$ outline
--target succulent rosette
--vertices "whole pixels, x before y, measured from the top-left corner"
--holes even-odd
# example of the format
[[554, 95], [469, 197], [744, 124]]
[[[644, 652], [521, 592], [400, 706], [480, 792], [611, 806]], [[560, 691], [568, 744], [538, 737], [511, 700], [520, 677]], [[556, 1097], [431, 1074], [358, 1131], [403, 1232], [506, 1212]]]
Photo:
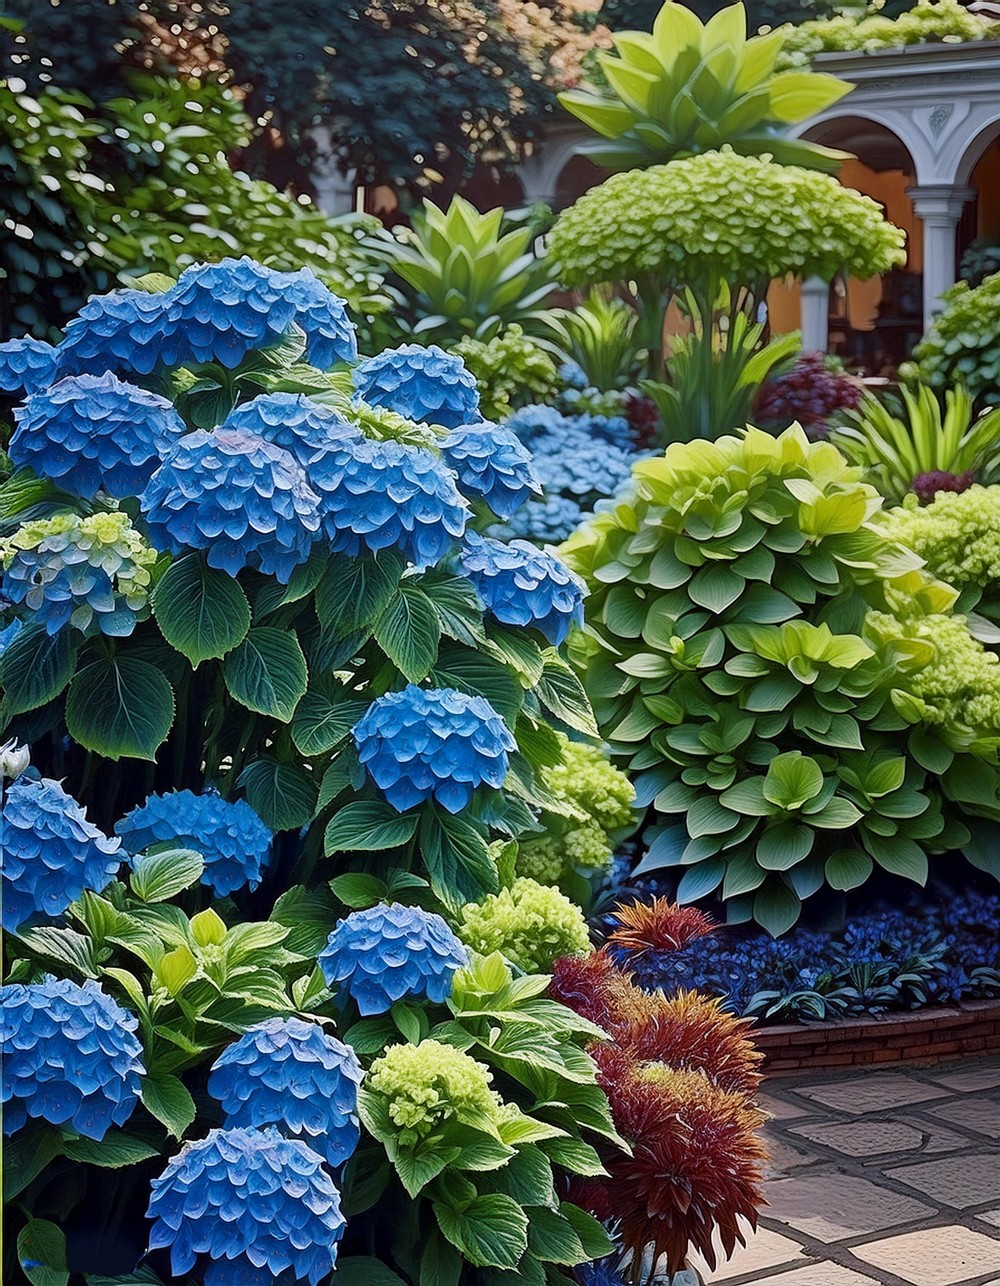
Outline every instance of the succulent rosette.
[[112, 1125], [124, 1126], [139, 1102], [140, 1078], [144, 1073], [142, 1048], [135, 1035], [137, 1020], [90, 978], [82, 984], [46, 976], [42, 981], [25, 985], [17, 983], [0, 988], [0, 1042], [3, 1057], [2, 1100], [4, 1133], [10, 1135], [23, 1128], [29, 1119], [41, 1119], [58, 1126], [67, 1126], [89, 1139], [102, 1140]]
[[337, 923], [317, 961], [329, 986], [345, 988], [363, 1015], [384, 1013], [403, 997], [443, 1002], [450, 995], [455, 972], [469, 961], [466, 948], [439, 915], [418, 908], [393, 904], [381, 904], [353, 913]]
[[339, 1192], [323, 1167], [323, 1158], [299, 1140], [283, 1139], [275, 1129], [258, 1130], [237, 1128], [210, 1131], [206, 1138], [184, 1144], [153, 1184], [147, 1217], [153, 1220], [149, 1249], [169, 1248], [174, 1275], [190, 1273], [200, 1255], [207, 1255], [216, 1263], [249, 1264], [248, 1275], [265, 1268], [279, 1281], [283, 1273], [316, 1286], [333, 1270], [346, 1221], [341, 1211]]
[[458, 475], [461, 488], [470, 495], [482, 498], [497, 517], [510, 518], [521, 505], [533, 495], [541, 495], [542, 487], [532, 466], [532, 455], [512, 430], [487, 422], [453, 428], [442, 444], [443, 455]]
[[502, 624], [534, 627], [554, 646], [561, 645], [573, 627], [583, 627], [583, 599], [587, 592], [583, 581], [556, 557], [523, 540], [514, 540], [508, 544], [470, 532], [459, 556], [460, 571], [472, 582], [486, 610]]
[[133, 854], [142, 852], [154, 844], [173, 844], [199, 852], [205, 861], [202, 881], [222, 897], [242, 888], [257, 889], [271, 855], [272, 833], [245, 801], [228, 802], [213, 794], [198, 795], [188, 789], [148, 797], [144, 804], [130, 812], [116, 824], [115, 829]]
[[70, 512], [26, 523], [0, 544], [0, 563], [4, 566], [3, 591], [12, 603], [30, 609], [33, 623], [43, 625], [50, 635], [69, 625], [84, 632], [120, 637], [131, 634], [148, 600], [156, 554], [133, 527], [125, 513], [100, 511], [84, 519]]
[[494, 788], [502, 786], [509, 767], [509, 755], [517, 745], [502, 717], [486, 699], [449, 689], [423, 689], [411, 684], [400, 692], [390, 693], [374, 701], [352, 732], [360, 760], [390, 804], [400, 812], [433, 798], [450, 813], [458, 813], [468, 806], [476, 789], [483, 785]]
[[38, 476], [48, 478], [64, 490], [90, 500], [101, 490], [119, 499], [139, 493], [163, 458], [186, 431], [183, 421], [167, 399], [118, 379], [113, 373], [65, 377], [44, 391], [33, 392], [15, 412], [17, 428], [9, 444], [10, 459], [18, 467], [30, 467]]
[[52, 345], [30, 337], [24, 337], [0, 343], [0, 390], [13, 393], [24, 391], [29, 394], [46, 387], [58, 378], [58, 352]]
[[479, 420], [479, 393], [475, 379], [460, 357], [446, 352], [436, 345], [405, 344], [361, 361], [354, 370], [354, 387], [359, 398], [370, 404], [387, 408], [415, 422], [435, 425], [450, 429]]
[[122, 862], [121, 840], [109, 838], [87, 820], [84, 810], [57, 782], [46, 779], [37, 780], [21, 777], [6, 788], [0, 820], [0, 873], [2, 877], [2, 925], [7, 932], [16, 932], [32, 917], [58, 917], [87, 889], [100, 893], [114, 878]]
[[140, 500], [154, 544], [177, 555], [190, 549], [206, 550], [209, 565], [235, 575], [248, 566], [287, 584], [294, 568], [307, 559], [320, 527], [319, 499], [309, 486], [304, 470], [290, 453], [250, 433], [223, 429], [210, 433], [200, 429], [184, 437], [152, 477]]
[[275, 1017], [251, 1027], [240, 1039], [226, 1048], [214, 1063], [208, 1086], [209, 1093], [219, 1101], [226, 1115], [226, 1128], [274, 1125], [302, 1140], [322, 1155], [331, 1166], [339, 1166], [355, 1151], [360, 1135], [356, 1093], [365, 1073], [352, 1049], [326, 1032], [319, 1024], [294, 1018]]

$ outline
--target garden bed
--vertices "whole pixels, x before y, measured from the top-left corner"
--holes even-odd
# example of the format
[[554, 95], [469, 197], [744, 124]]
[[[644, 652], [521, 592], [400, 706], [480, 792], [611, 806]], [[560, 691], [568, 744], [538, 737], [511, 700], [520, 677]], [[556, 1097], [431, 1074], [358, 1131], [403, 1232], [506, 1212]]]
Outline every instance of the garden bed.
[[803, 1026], [799, 1023], [753, 1027], [754, 1044], [765, 1055], [764, 1070], [767, 1075], [837, 1067], [857, 1067], [899, 1063], [925, 1062], [932, 1063], [954, 1058], [1000, 1052], [1000, 999], [961, 1001], [954, 1005], [929, 1008], [919, 1012], [866, 1017], [850, 1021]]

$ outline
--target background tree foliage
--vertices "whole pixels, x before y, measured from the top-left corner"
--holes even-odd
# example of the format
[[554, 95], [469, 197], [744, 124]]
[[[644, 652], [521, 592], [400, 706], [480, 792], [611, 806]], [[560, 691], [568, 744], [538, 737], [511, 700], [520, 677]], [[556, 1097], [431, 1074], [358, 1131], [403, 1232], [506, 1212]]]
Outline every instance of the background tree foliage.
[[[827, 18], [849, 7], [848, 0], [770, 0], [745, 0], [750, 30], [790, 23], [798, 24], [803, 22]], [[615, 31], [630, 30], [649, 30], [656, 14], [661, 6], [662, 0], [604, 0], [600, 13], [601, 21]], [[732, 0], [686, 0], [686, 5], [704, 21], [726, 6]], [[886, 0], [885, 4], [868, 6], [887, 17], [894, 17], [912, 7], [911, 0]], [[854, 8], [862, 11], [865, 7], [862, 0]]]

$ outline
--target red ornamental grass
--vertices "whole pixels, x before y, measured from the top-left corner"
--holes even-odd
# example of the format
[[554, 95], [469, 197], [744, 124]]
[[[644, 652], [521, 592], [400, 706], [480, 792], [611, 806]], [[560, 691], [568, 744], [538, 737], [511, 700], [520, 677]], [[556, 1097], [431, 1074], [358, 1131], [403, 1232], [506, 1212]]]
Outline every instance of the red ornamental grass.
[[618, 926], [608, 937], [609, 945], [636, 954], [646, 951], [674, 951], [682, 949], [691, 942], [714, 931], [716, 927], [711, 919], [696, 908], [679, 906], [665, 897], [656, 897], [650, 903], [637, 901], [627, 906], [618, 906], [612, 917]]

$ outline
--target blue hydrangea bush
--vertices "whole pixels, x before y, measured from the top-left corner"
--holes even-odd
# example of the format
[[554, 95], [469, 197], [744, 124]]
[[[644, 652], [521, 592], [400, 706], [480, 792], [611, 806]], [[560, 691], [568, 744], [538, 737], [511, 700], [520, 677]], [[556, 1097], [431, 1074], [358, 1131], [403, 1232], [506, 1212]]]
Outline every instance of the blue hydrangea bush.
[[[2, 886], [6, 953], [2, 1006], [5, 1190], [11, 1223], [3, 1279], [47, 1284], [118, 1278], [214, 1286], [368, 1280], [408, 1286], [570, 1281], [572, 1269], [613, 1250], [606, 1227], [565, 1198], [571, 1179], [603, 1173], [597, 1149], [619, 1142], [589, 1049], [603, 1031], [545, 993], [555, 955], [587, 945], [583, 911], [561, 893], [518, 877], [519, 841], [551, 838], [553, 869], [581, 895], [601, 878], [568, 844], [588, 819], [559, 782], [572, 774], [568, 746], [597, 741], [585, 691], [559, 649], [582, 622], [584, 585], [554, 554], [521, 539], [507, 546], [481, 533], [539, 493], [530, 449], [514, 431], [482, 421], [475, 383], [458, 357], [412, 344], [361, 358], [346, 307], [308, 272], [278, 273], [246, 259], [202, 265], [89, 300], [56, 345], [11, 340], [0, 357], [0, 381], [16, 399], [10, 477], [0, 488], [0, 786], [3, 790]], [[559, 926], [511, 910], [514, 886], [532, 885], [531, 908], [559, 907]]]

